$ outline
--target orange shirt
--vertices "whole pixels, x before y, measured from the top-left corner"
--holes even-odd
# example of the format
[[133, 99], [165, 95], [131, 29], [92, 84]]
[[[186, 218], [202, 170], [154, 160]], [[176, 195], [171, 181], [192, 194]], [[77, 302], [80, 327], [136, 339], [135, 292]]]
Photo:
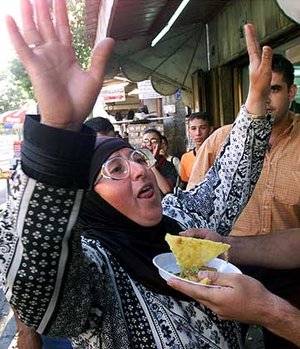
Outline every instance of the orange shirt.
[[188, 182], [190, 177], [193, 166], [196, 158], [196, 154], [195, 149], [193, 149], [188, 152], [183, 154], [180, 161], [180, 177], [183, 182]]
[[[300, 116], [291, 112], [292, 123], [278, 138], [273, 146], [266, 154], [262, 171], [253, 193], [247, 205], [233, 227], [230, 235], [252, 235], [265, 234], [277, 231], [300, 227]], [[231, 125], [227, 125], [215, 131], [203, 144], [199, 149], [189, 183], [187, 189], [191, 188], [202, 179], [214, 160], [231, 129]]]

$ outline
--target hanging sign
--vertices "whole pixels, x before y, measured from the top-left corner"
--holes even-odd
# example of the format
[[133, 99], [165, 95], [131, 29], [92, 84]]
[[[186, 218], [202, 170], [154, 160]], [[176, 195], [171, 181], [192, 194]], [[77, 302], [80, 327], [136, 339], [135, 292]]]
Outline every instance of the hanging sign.
[[137, 83], [138, 88], [139, 98], [140, 100], [151, 99], [161, 98], [164, 96], [162, 96], [156, 92], [153, 88], [150, 80], [145, 80]]
[[100, 93], [100, 101], [101, 99], [104, 103], [108, 103], [119, 102], [125, 101], [125, 90], [124, 85], [119, 86], [117, 85], [112, 85], [102, 88], [102, 89]]

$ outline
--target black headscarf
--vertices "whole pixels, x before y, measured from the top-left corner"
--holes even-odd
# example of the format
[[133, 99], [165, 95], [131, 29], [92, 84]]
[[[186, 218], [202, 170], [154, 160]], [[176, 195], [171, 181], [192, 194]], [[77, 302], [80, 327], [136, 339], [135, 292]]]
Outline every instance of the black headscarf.
[[[139, 282], [152, 291], [163, 294], [172, 295], [181, 299], [186, 299], [186, 296], [176, 291], [168, 286], [165, 280], [161, 278], [156, 267], [153, 265], [152, 260], [156, 255], [171, 251], [165, 240], [166, 233], [177, 234], [182, 230], [177, 222], [168, 217], [164, 216], [158, 225], [151, 227], [144, 227], [134, 222], [117, 210], [91, 189], [85, 197], [81, 211], [80, 218], [80, 222], [84, 227], [84, 231], [83, 235], [88, 238], [99, 240], [104, 248], [106, 248], [119, 262], [132, 279]], [[97, 140], [90, 173], [90, 182], [92, 186], [102, 165], [110, 155], [116, 151], [126, 147], [132, 147], [120, 138], [101, 137]], [[121, 196], [119, 200], [124, 200]]]

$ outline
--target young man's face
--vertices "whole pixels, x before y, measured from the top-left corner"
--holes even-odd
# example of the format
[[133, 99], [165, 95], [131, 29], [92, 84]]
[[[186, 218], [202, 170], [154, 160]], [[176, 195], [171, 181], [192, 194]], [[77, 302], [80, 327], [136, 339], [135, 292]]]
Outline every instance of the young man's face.
[[194, 119], [190, 121], [189, 122], [189, 132], [190, 136], [194, 141], [197, 150], [206, 139], [209, 136], [210, 132], [210, 128], [209, 124], [207, 120], [199, 119]]
[[287, 117], [290, 104], [294, 98], [296, 93], [297, 89], [296, 85], [292, 85], [288, 88], [287, 84], [284, 80], [284, 76], [280, 73], [272, 72], [271, 89], [269, 96], [267, 100], [267, 111], [271, 113], [275, 118], [275, 123], [279, 123]]

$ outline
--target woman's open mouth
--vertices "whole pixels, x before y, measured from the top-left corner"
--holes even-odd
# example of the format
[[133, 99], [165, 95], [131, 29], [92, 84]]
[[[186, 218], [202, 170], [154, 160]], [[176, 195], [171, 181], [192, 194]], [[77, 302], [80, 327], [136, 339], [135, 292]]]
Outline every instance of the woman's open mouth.
[[143, 186], [141, 190], [140, 190], [138, 194], [138, 198], [145, 199], [151, 198], [154, 194], [154, 190], [153, 185], [148, 184], [148, 185]]

